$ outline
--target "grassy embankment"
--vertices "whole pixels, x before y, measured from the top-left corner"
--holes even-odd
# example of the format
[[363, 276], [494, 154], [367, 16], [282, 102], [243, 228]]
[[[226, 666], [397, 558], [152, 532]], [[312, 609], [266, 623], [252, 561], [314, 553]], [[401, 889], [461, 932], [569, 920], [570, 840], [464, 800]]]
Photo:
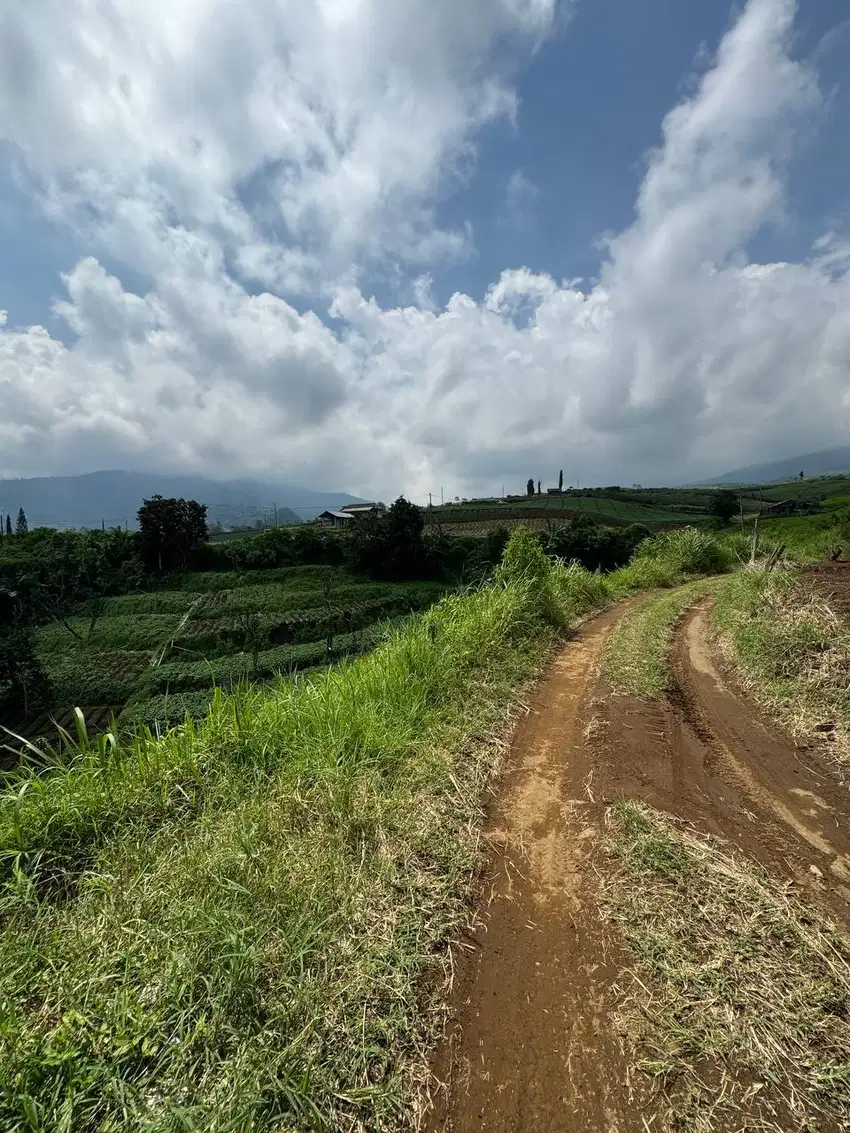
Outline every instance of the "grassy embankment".
[[317, 674], [215, 697], [209, 717], [156, 740], [142, 731], [129, 743], [105, 736], [65, 753], [54, 767], [23, 769], [0, 793], [3, 934], [0, 940], [0, 1127], [9, 1131], [237, 1131], [378, 1129], [408, 1123], [430, 1035], [439, 1022], [445, 981], [445, 941], [463, 923], [479, 857], [480, 794], [499, 766], [505, 731], [525, 687], [545, 662], [562, 629], [577, 617], [635, 589], [679, 582], [692, 562], [693, 537], [676, 533], [645, 546], [630, 566], [607, 577], [549, 563], [523, 531], [514, 537], [493, 585], [450, 597], [407, 623], [371, 654]]
[[711, 622], [722, 657], [756, 701], [778, 718], [798, 737], [811, 736], [819, 724], [835, 723], [833, 750], [837, 758], [850, 759], [850, 689], [846, 680], [850, 655], [850, 625], [830, 606], [809, 577], [789, 569], [767, 573], [742, 571], [723, 581], [711, 612]]

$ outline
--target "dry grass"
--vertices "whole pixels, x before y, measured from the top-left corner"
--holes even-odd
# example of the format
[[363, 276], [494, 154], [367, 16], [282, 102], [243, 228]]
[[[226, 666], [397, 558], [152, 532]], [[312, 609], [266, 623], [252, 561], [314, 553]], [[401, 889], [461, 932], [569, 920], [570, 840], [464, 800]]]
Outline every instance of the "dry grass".
[[829, 924], [798, 901], [787, 886], [779, 885], [726, 846], [635, 802], [624, 802], [609, 809], [607, 845], [617, 867], [604, 886], [603, 903], [607, 915], [620, 925], [635, 961], [621, 977], [621, 1022], [638, 1050], [639, 1070], [655, 1079], [658, 1107], [654, 1127], [701, 1133], [837, 1130], [850, 1128], [850, 943]]

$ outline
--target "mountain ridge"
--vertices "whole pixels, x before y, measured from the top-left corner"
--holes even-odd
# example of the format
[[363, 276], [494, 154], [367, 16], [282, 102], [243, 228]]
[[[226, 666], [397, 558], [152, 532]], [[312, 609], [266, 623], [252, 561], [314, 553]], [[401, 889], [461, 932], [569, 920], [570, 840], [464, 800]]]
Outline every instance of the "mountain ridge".
[[778, 460], [759, 463], [728, 471], [713, 478], [701, 480], [689, 486], [711, 486], [723, 484], [751, 484], [788, 481], [796, 478], [801, 470], [807, 479], [830, 474], [850, 471], [850, 446], [839, 446], [816, 452], [792, 456]]
[[66, 476], [35, 477], [0, 480], [0, 512], [11, 514], [13, 523], [19, 507], [23, 507], [30, 527], [45, 526], [65, 528], [136, 525], [136, 514], [144, 499], [156, 495], [196, 499], [207, 506], [209, 522], [227, 526], [254, 522], [258, 517], [273, 523], [276, 505], [278, 522], [312, 519], [323, 510], [361, 501], [360, 497], [343, 492], [309, 489], [290, 484], [269, 482], [247, 478], [221, 480], [185, 473], [138, 472], [116, 469]]

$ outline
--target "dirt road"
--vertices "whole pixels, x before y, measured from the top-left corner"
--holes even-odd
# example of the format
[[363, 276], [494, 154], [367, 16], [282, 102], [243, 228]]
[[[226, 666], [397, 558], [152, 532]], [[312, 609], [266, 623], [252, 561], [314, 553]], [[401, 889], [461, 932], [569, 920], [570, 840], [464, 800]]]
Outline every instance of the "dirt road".
[[613, 694], [597, 674], [605, 638], [624, 608], [613, 609], [586, 623], [557, 659], [515, 735], [506, 772], [492, 805], [488, 831], [496, 848], [479, 931], [456, 957], [455, 1024], [438, 1055], [434, 1073], [446, 1084], [427, 1123], [428, 1133], [580, 1133], [627, 1133], [652, 1127], [644, 1084], [630, 1078], [629, 1063], [613, 1021], [617, 946], [598, 914], [593, 850], [607, 806], [618, 797], [638, 798], [732, 841], [777, 876], [797, 884], [842, 920], [850, 923], [850, 837], [848, 796], [815, 748], [799, 749], [730, 688], [717, 671], [708, 645], [705, 607], [701, 605], [687, 615], [675, 642], [675, 688], [667, 699], [650, 702]]

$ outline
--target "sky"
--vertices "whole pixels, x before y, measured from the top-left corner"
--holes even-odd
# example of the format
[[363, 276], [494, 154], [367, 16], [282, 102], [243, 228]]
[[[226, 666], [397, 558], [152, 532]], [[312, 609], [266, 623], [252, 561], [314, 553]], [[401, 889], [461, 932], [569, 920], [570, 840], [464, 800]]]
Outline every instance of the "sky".
[[522, 492], [527, 478], [572, 484], [678, 484], [749, 464], [850, 442], [850, 20], [846, 0], [699, 0], [155, 0], [0, 0], [0, 477], [64, 474], [120, 467], [261, 478], [385, 498]]

